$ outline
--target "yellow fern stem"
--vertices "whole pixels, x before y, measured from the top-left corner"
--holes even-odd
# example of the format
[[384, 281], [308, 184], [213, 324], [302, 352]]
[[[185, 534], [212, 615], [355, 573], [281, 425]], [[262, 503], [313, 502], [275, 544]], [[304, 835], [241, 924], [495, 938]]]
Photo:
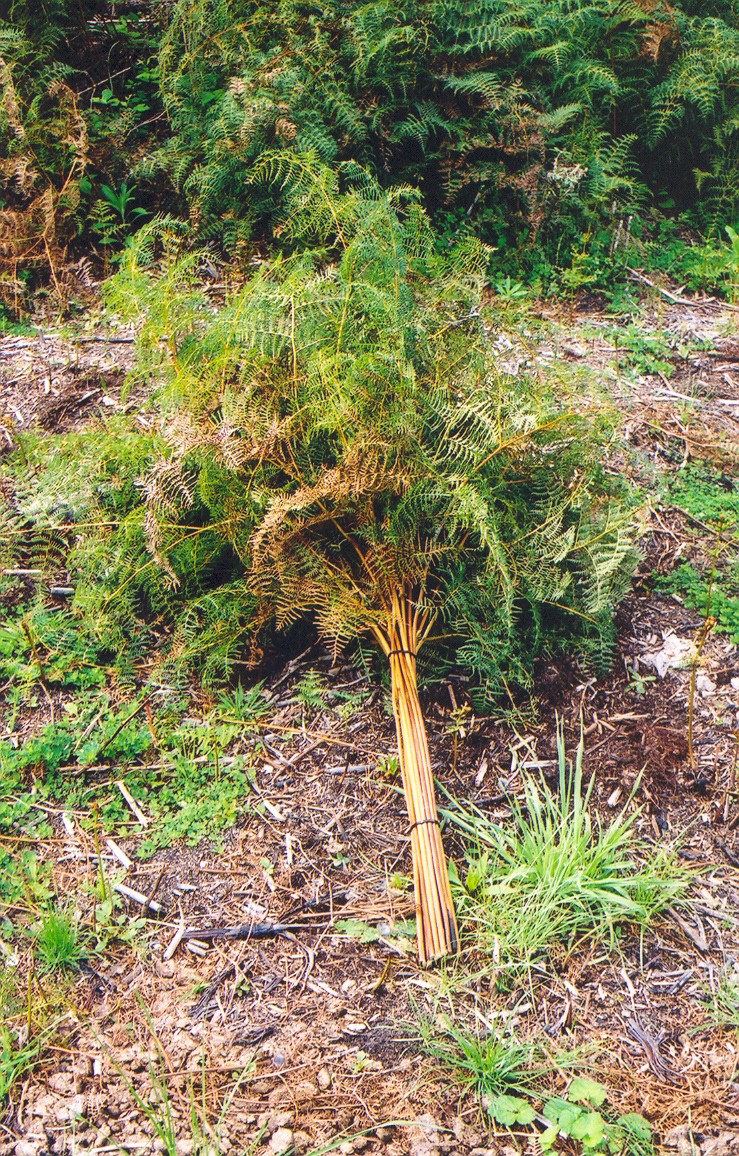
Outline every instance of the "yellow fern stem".
[[439, 823], [427, 735], [418, 693], [416, 656], [419, 643], [419, 615], [403, 595], [399, 594], [393, 601], [388, 620], [387, 634], [382, 643], [390, 662], [393, 708], [398, 738], [399, 758], [410, 824], [419, 957], [422, 965], [456, 951], [458, 944], [458, 931]]

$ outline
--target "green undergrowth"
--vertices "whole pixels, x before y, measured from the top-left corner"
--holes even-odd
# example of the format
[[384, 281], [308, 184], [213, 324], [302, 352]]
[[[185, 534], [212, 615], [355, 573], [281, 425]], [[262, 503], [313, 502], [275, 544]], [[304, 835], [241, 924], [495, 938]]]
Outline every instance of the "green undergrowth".
[[44, 835], [44, 803], [79, 811], [88, 827], [102, 823], [109, 832], [132, 822], [132, 815], [114, 780], [121, 779], [152, 822], [138, 851], [142, 858], [180, 838], [194, 844], [204, 838], [217, 839], [249, 807], [256, 745], [243, 749], [244, 724], [240, 720], [222, 721], [217, 708], [204, 718], [189, 718], [181, 701], [145, 711], [150, 701], [144, 696], [115, 705], [107, 694], [87, 692], [69, 702], [64, 717], [23, 740], [11, 737], [0, 743], [0, 767], [6, 799], [12, 804], [0, 806], [0, 828], [5, 834]]
[[709, 1009], [710, 1017], [710, 1023], [722, 1028], [739, 1032], [739, 968], [735, 961], [727, 964], [713, 980], [711, 988], [707, 993], [705, 1001]]
[[[182, 689], [194, 673], [206, 684], [227, 680], [233, 659], [240, 657], [244, 631], [253, 612], [254, 601], [239, 581], [240, 568], [218, 525], [224, 512], [202, 476], [200, 490], [167, 546], [167, 565], [149, 537], [147, 487], [165, 449], [161, 435], [142, 433], [133, 418], [117, 417], [77, 432], [53, 437], [31, 434], [19, 435], [18, 448], [4, 467], [4, 496], [0, 502], [1, 558], [4, 568], [33, 571], [28, 583], [11, 576], [2, 580], [0, 591], [17, 609], [6, 615], [0, 634], [0, 661], [15, 688], [21, 689], [41, 677], [50, 684], [85, 690], [112, 680], [123, 686], [141, 681], [141, 664], [151, 680]], [[63, 601], [48, 598], [49, 585], [56, 583], [69, 590]]]
[[712, 342], [661, 332], [637, 318], [622, 324], [613, 324], [589, 331], [587, 325], [584, 331], [608, 340], [614, 346], [614, 358], [619, 370], [630, 369], [636, 374], [658, 374], [668, 377], [672, 375], [679, 360], [685, 360], [698, 351], [714, 348]]
[[42, 999], [38, 999], [29, 985], [24, 992], [12, 967], [6, 967], [0, 982], [0, 1105], [5, 1106], [9, 1095], [15, 1086], [26, 1078], [43, 1059], [59, 1027], [61, 1016], [49, 1014], [49, 1008], [44, 1009]]
[[[532, 1141], [544, 1152], [558, 1150], [558, 1140], [574, 1142], [582, 1153], [608, 1153], [617, 1156], [650, 1156], [654, 1150], [651, 1125], [638, 1113], [619, 1114], [608, 1102], [608, 1087], [578, 1072], [585, 1066], [583, 1056], [572, 1052], [550, 1055], [551, 1041], [527, 1040], [499, 1030], [483, 1035], [449, 1024], [441, 1031], [422, 1020], [420, 1027], [424, 1050], [452, 1074], [462, 1087], [474, 1092], [492, 1124], [515, 1130], [520, 1135], [522, 1129], [531, 1128]], [[566, 1081], [566, 1087], [554, 1096], [551, 1090], [558, 1076]]]
[[[671, 503], [696, 518], [708, 529], [714, 528], [715, 536], [707, 548], [707, 556], [700, 561], [684, 561], [670, 573], [655, 577], [655, 588], [663, 592], [675, 594], [691, 609], [697, 610], [714, 620], [714, 630], [727, 634], [732, 642], [739, 643], [739, 485], [734, 477], [728, 476], [706, 463], [690, 463], [669, 482], [665, 503]], [[699, 525], [697, 533], [706, 531]]]
[[556, 792], [542, 779], [526, 779], [522, 801], [513, 801], [510, 824], [496, 824], [474, 807], [453, 806], [444, 814], [469, 841], [464, 878], [454, 872], [460, 916], [473, 941], [483, 949], [504, 986], [515, 975], [546, 967], [548, 954], [558, 945], [570, 949], [583, 938], [605, 941], [613, 947], [624, 928], [645, 928], [658, 913], [681, 896], [687, 881], [670, 850], [646, 853], [635, 832], [637, 813], [629, 800], [622, 811], [607, 825], [589, 811], [594, 781], [583, 787], [583, 741], [579, 744], [574, 763], [567, 759], [561, 727], [558, 733], [558, 788]]

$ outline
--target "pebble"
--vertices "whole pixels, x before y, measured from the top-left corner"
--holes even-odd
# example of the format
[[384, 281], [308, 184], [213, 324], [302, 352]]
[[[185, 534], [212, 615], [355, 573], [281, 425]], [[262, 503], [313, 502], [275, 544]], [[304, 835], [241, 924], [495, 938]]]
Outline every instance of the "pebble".
[[678, 1152], [678, 1156], [690, 1156], [694, 1149], [692, 1139], [690, 1134], [691, 1130], [689, 1125], [681, 1125], [674, 1128], [663, 1137], [662, 1143], [664, 1148], [676, 1148]]
[[310, 1081], [305, 1080], [298, 1083], [293, 1090], [294, 1100], [297, 1105], [304, 1105], [312, 1102], [318, 1095], [318, 1087]]
[[289, 1128], [278, 1128], [273, 1134], [269, 1143], [269, 1149], [275, 1156], [279, 1156], [289, 1150], [293, 1145], [294, 1138], [293, 1133]]
[[55, 1116], [58, 1123], [70, 1123], [75, 1122], [78, 1130], [80, 1129], [82, 1122], [78, 1118], [83, 1116], [85, 1109], [85, 1096], [80, 1094], [67, 1101], [60, 1104], [56, 1107]]
[[50, 1090], [61, 1095], [67, 1095], [73, 1091], [74, 1082], [74, 1078], [71, 1073], [63, 1072], [55, 1072], [48, 1079], [48, 1086]]
[[257, 1117], [257, 1126], [261, 1129], [265, 1129], [270, 1134], [282, 1129], [287, 1129], [293, 1124], [294, 1118], [294, 1113], [290, 1111], [264, 1112]]
[[41, 1149], [45, 1144], [45, 1141], [40, 1138], [26, 1138], [18, 1141], [15, 1145], [14, 1150], [15, 1156], [39, 1156]]
[[322, 1067], [317, 1074], [317, 1081], [319, 1088], [325, 1091], [331, 1087], [332, 1081], [331, 1074], [327, 1068]]

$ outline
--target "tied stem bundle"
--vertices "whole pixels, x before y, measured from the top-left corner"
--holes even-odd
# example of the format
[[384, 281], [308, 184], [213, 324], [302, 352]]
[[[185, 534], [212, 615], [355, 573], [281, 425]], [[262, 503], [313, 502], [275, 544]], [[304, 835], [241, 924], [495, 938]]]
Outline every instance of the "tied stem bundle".
[[429, 631], [432, 619], [428, 611], [414, 606], [402, 590], [394, 596], [389, 610], [386, 631], [376, 630], [376, 636], [390, 663], [393, 710], [396, 724], [401, 772], [410, 823], [419, 959], [424, 964], [458, 950], [458, 932], [438, 816], [428, 741], [418, 693], [416, 656]]

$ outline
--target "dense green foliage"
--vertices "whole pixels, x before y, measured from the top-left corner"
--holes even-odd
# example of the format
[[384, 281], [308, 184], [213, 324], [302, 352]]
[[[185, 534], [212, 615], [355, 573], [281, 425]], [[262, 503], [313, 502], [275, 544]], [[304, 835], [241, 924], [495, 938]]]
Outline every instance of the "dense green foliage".
[[[110, 288], [110, 305], [145, 320], [140, 337], [146, 372], [163, 374], [162, 405], [178, 416], [168, 422], [168, 448], [147, 483], [149, 545], [165, 570], [179, 578], [175, 549], [183, 535], [182, 517], [191, 507], [209, 510], [209, 532], [237, 557], [255, 605], [255, 629], [273, 620], [282, 627], [312, 613], [321, 632], [340, 643], [380, 627], [394, 591], [406, 588], [443, 618], [443, 655], [473, 670], [492, 696], [510, 680], [527, 684], [533, 658], [565, 634], [607, 650], [612, 608], [625, 589], [634, 559], [628, 513], [608, 497], [613, 485], [585, 463], [598, 429], [563, 405], [545, 385], [499, 372], [488, 341], [480, 301], [486, 254], [477, 241], [439, 256], [427, 218], [414, 197], [386, 197], [361, 169], [340, 170], [277, 157], [264, 168], [264, 180], [278, 181], [287, 206], [284, 225], [300, 253], [265, 262], [217, 312], [191, 284], [197, 257], [171, 258], [161, 272], [146, 267], [157, 230], [143, 232]], [[337, 250], [335, 262], [325, 266], [326, 248]]]
[[683, 207], [695, 202], [696, 181], [701, 181], [703, 223], [736, 211], [737, 103], [731, 83], [739, 67], [739, 33], [735, 5], [598, 0], [594, 2], [478, 0], [463, 7], [440, 0], [434, 3], [298, 3], [288, 0], [266, 7], [249, 0], [186, 0], [175, 7], [161, 46], [162, 92], [174, 132], [160, 158], [203, 222], [234, 229], [255, 219], [265, 204], [242, 193], [253, 165], [269, 147], [316, 152], [327, 164], [350, 158], [369, 166], [383, 183], [400, 179], [422, 186], [432, 210], [456, 230], [471, 217], [491, 243], [514, 244], [524, 235], [547, 250], [571, 246], [600, 219], [633, 213], [652, 192], [663, 198], [677, 193]]
[[[76, 237], [107, 257], [150, 212], [166, 210], [188, 221], [201, 242], [208, 239], [230, 254], [279, 238], [279, 193], [252, 178], [266, 152], [313, 153], [328, 165], [356, 160], [386, 188], [401, 181], [418, 187], [444, 244], [472, 230], [497, 249], [492, 266], [550, 289], [606, 284], [617, 262], [659, 265], [700, 286], [722, 285], [728, 226], [736, 225], [739, 178], [739, 16], [735, 0], [574, 0], [476, 0], [461, 7], [444, 0], [398, 3], [334, 0], [320, 4], [287, 0], [267, 5], [248, 0], [182, 0], [119, 11], [97, 0], [56, 0], [42, 7], [14, 0], [0, 26], [0, 238], [5, 300], [19, 304], [33, 269], [44, 269], [56, 290], [64, 295], [69, 259], [81, 252]], [[712, 236], [713, 255], [701, 261], [701, 247], [686, 243], [686, 225]]]

